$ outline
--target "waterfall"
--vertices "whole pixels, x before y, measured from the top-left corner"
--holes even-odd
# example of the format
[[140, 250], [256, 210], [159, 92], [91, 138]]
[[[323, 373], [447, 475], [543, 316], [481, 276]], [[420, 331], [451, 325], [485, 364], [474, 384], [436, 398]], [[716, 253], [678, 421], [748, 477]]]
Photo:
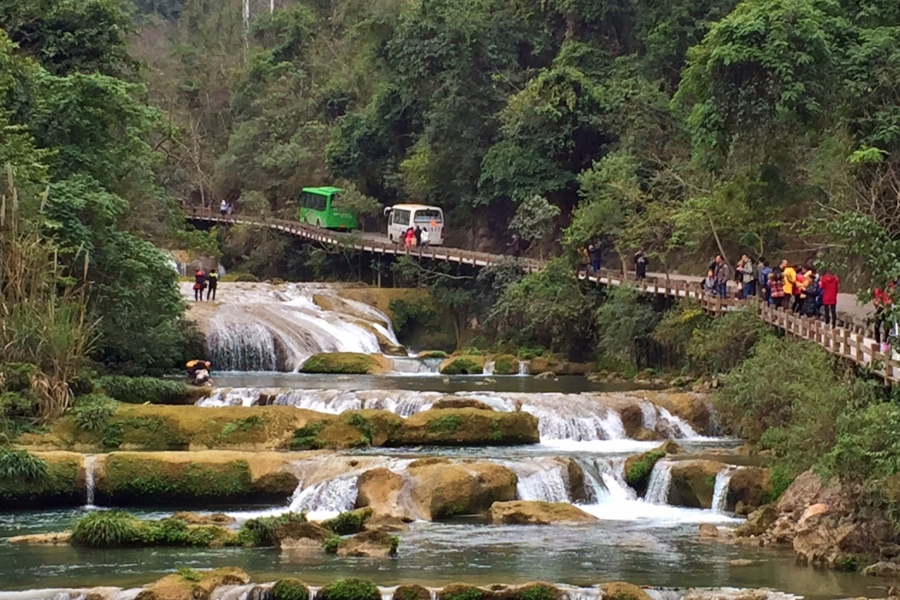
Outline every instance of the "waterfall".
[[495, 362], [496, 361], [491, 360], [484, 362], [483, 369], [483, 375], [490, 376], [494, 374]]
[[290, 510], [296, 512], [304, 510], [311, 513], [322, 512], [340, 512], [354, 509], [358, 491], [357, 486], [358, 472], [347, 476], [338, 477], [317, 483], [296, 492], [291, 499]]
[[[364, 353], [397, 352], [401, 350], [388, 315], [363, 303], [341, 298], [336, 287], [319, 284], [292, 284], [276, 287], [265, 284], [235, 284], [219, 291], [219, 297], [214, 312], [201, 312], [201, 328], [205, 330], [207, 353], [216, 370], [261, 371], [297, 371], [310, 355], [323, 352], [357, 352]], [[185, 295], [192, 298], [191, 283], [186, 283], [182, 288]]]
[[653, 467], [644, 500], [649, 503], [654, 504], [668, 504], [668, 496], [671, 483], [671, 463], [660, 459]]
[[439, 373], [438, 368], [443, 359], [435, 358], [420, 358], [413, 356], [409, 357], [391, 357], [392, 366], [391, 371], [392, 374], [415, 375], [434, 375]]
[[731, 466], [726, 466], [717, 473], [715, 480], [713, 495], [711, 503], [711, 508], [713, 512], [721, 514], [725, 513], [727, 504], [729, 485], [731, 479], [737, 469]]
[[655, 431], [657, 427], [659, 414], [656, 406], [647, 401], [640, 402], [640, 407], [642, 415], [642, 426], [647, 429]]
[[97, 457], [94, 455], [85, 455], [84, 460], [86, 494], [86, 507], [94, 507], [95, 497], [95, 470]]
[[615, 460], [604, 458], [577, 458], [576, 461], [582, 469], [588, 494], [588, 504], [603, 504], [608, 502], [636, 500], [637, 497], [633, 489], [628, 486], [624, 478], [624, 460]]
[[214, 588], [210, 593], [210, 600], [272, 600], [271, 585], [249, 584], [243, 585], [225, 585]]
[[568, 474], [564, 466], [550, 457], [526, 461], [505, 461], [501, 463], [510, 468], [515, 472], [518, 478], [517, 489], [517, 499], [524, 500], [535, 500], [551, 502], [570, 502]]
[[697, 432], [685, 421], [679, 417], [673, 415], [666, 409], [658, 405], [657, 408], [660, 420], [659, 427], [661, 433], [673, 439], [686, 438], [694, 438], [698, 437]]
[[522, 376], [528, 375], [528, 363], [525, 361], [519, 361], [518, 364], [517, 375]]
[[579, 587], [559, 586], [563, 592], [563, 600], [600, 600], [603, 596], [598, 587]]

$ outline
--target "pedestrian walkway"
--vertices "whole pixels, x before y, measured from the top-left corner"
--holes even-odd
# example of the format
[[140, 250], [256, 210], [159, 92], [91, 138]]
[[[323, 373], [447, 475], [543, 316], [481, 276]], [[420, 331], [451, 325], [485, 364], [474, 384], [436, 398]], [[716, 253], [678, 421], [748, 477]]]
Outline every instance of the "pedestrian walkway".
[[[650, 274], [644, 279], [636, 280], [633, 274], [601, 269], [595, 274], [578, 276], [601, 285], [633, 285], [643, 292], [697, 300], [705, 311], [712, 314], [744, 308], [755, 311], [767, 323], [784, 330], [786, 334], [818, 343], [830, 352], [870, 369], [888, 382], [900, 381], [900, 356], [895, 352], [882, 353], [874, 339], [869, 328], [861, 319], [843, 322], [837, 327], [830, 327], [818, 320], [803, 317], [771, 307], [753, 298], [745, 300], [718, 297], [704, 292], [698, 276]], [[221, 215], [206, 209], [186, 208], [187, 220], [229, 224], [240, 224], [265, 227], [290, 235], [331, 246], [335, 249], [346, 249], [384, 255], [407, 255], [419, 258], [485, 267], [507, 260], [508, 256], [435, 245], [427, 249], [409, 248], [391, 242], [384, 235], [361, 232], [339, 233], [288, 220]], [[533, 259], [519, 259], [520, 266], [527, 271], [539, 270], [546, 263]]]

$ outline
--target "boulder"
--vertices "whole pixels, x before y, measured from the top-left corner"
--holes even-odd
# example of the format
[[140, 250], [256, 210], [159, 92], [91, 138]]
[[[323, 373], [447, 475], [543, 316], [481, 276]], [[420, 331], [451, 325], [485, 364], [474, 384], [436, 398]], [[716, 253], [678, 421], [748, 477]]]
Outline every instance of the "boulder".
[[626, 582], [608, 582], [600, 585], [601, 595], [602, 600], [653, 600], [644, 590], [637, 586]]
[[736, 537], [748, 537], [759, 536], [766, 532], [770, 526], [775, 523], [779, 516], [777, 509], [772, 505], [766, 505], [751, 513], [748, 517], [745, 523], [741, 524], [735, 531]]
[[671, 472], [671, 484], [669, 490], [669, 504], [694, 508], [710, 508], [712, 499], [716, 476], [723, 467], [722, 463], [706, 460], [686, 460], [672, 463]]
[[198, 581], [193, 581], [186, 579], [180, 574], [171, 574], [147, 586], [138, 593], [135, 600], [209, 600], [211, 592], [218, 587], [226, 585], [246, 585], [250, 579], [249, 575], [241, 569], [230, 567], [226, 567], [210, 571], [200, 572], [202, 578]]
[[390, 517], [405, 521], [410, 521], [416, 518], [405, 505], [401, 496], [403, 481], [399, 475], [384, 467], [379, 467], [362, 473], [357, 480], [357, 486], [358, 490], [356, 504], [357, 508], [371, 507], [376, 518], [380, 516]]
[[370, 354], [350, 352], [315, 353], [305, 361], [299, 371], [306, 373], [351, 374], [381, 374], [389, 372], [391, 368], [390, 361], [380, 354]]
[[481, 355], [454, 355], [443, 360], [439, 366], [439, 373], [446, 375], [467, 375], [482, 374], [485, 361], [485, 357]]
[[566, 479], [568, 495], [572, 502], [583, 502], [587, 500], [586, 488], [583, 469], [572, 457], [556, 457], [554, 460], [562, 465], [566, 471]]
[[488, 600], [492, 595], [488, 590], [463, 583], [452, 583], [441, 589], [437, 594], [438, 600], [457, 600], [461, 599], [470, 600]]
[[386, 443], [393, 446], [418, 445], [511, 445], [539, 443], [538, 418], [528, 413], [520, 411], [502, 412], [472, 408], [461, 409], [432, 409], [414, 414], [405, 419], [401, 427], [396, 428], [390, 433]]
[[369, 557], [380, 558], [396, 556], [397, 550], [398, 538], [383, 531], [365, 531], [348, 538], [342, 539], [337, 548], [337, 556], [342, 557], [350, 556], [357, 557]]
[[806, 471], [795, 478], [780, 497], [777, 504], [778, 513], [801, 512], [808, 506], [813, 503], [814, 498], [822, 491], [823, 485], [819, 477], [811, 471]]
[[493, 357], [494, 365], [493, 373], [496, 375], [510, 375], [518, 373], [518, 360], [515, 356], [508, 354], [501, 354]]
[[322, 551], [322, 542], [333, 535], [331, 531], [317, 524], [309, 522], [290, 521], [275, 528], [275, 535], [276, 547], [283, 551], [309, 551], [314, 553]]
[[308, 586], [301, 581], [295, 578], [283, 578], [274, 583], [271, 589], [271, 596], [272, 600], [309, 600], [310, 594]]
[[[771, 484], [769, 480], [769, 469], [757, 467], [741, 467], [734, 472], [729, 480], [728, 491], [728, 507], [734, 507], [736, 514], [744, 515], [761, 504], [771, 490]], [[736, 511], [739, 505], [741, 508], [741, 512]]]
[[881, 577], [900, 578], [900, 563], [889, 561], [882, 561], [868, 566], [861, 572], [867, 576]]
[[551, 379], [556, 377], [556, 373], [555, 373], [551, 371], [544, 371], [539, 373], [534, 376], [534, 377], [538, 379]]
[[798, 522], [798, 525], [802, 525], [809, 519], [815, 516], [828, 512], [829, 508], [827, 504], [821, 503], [817, 503], [806, 508], [802, 514]]
[[50, 533], [34, 534], [11, 537], [7, 539], [7, 544], [38, 545], [66, 545], [70, 543], [71, 533], [67, 531]]
[[596, 517], [587, 513], [573, 505], [565, 502], [553, 502], [516, 500], [509, 502], [494, 502], [490, 509], [490, 516], [493, 524], [548, 524], [560, 522], [580, 522], [597, 521]]
[[495, 409], [484, 402], [475, 399], [450, 396], [440, 399], [432, 404], [431, 409], [449, 409], [472, 408], [480, 410], [492, 411]]
[[627, 437], [634, 439], [639, 430], [643, 429], [643, 415], [640, 406], [635, 403], [629, 403], [621, 407], [618, 412], [623, 424]]
[[381, 594], [376, 584], [368, 580], [364, 580], [356, 578], [348, 578], [346, 579], [338, 580], [324, 586], [317, 592], [315, 600], [382, 600]]
[[348, 535], [358, 533], [363, 530], [365, 523], [373, 515], [373, 509], [369, 507], [354, 510], [342, 512], [338, 515], [321, 523], [322, 526], [338, 535]]
[[699, 533], [700, 539], [705, 540], [709, 540], [718, 539], [720, 536], [719, 531], [717, 526], [711, 523], [701, 523], [699, 526]]
[[639, 495], [643, 495], [646, 490], [652, 470], [656, 462], [668, 454], [676, 454], [682, 452], [681, 448], [678, 444], [671, 440], [667, 440], [666, 442], [650, 451], [640, 454], [631, 456], [626, 459], [624, 467], [625, 479], [629, 486], [635, 489]]
[[401, 585], [396, 588], [392, 597], [392, 600], [431, 600], [431, 590], [420, 585], [411, 584], [407, 585]]
[[382, 531], [390, 533], [404, 531], [410, 528], [405, 521], [397, 517], [388, 515], [377, 515], [366, 520], [363, 527], [368, 531]]
[[512, 470], [505, 466], [490, 462], [479, 463], [475, 462], [458, 463], [417, 461], [408, 466], [408, 472], [411, 479], [411, 489], [409, 493], [409, 499], [414, 506], [418, 518], [429, 520], [437, 520], [458, 515], [478, 514], [486, 513], [494, 502], [513, 501], [516, 496], [517, 476]]
[[51, 451], [32, 453], [45, 462], [47, 476], [37, 479], [27, 480], [17, 477], [0, 475], [0, 510], [20, 510], [26, 507], [30, 509], [80, 506], [85, 503], [86, 493], [84, 458], [80, 454], [68, 452]]
[[225, 526], [236, 522], [236, 518], [221, 512], [206, 514], [201, 514], [185, 511], [178, 511], [173, 514], [174, 518], [184, 521], [189, 525], [214, 525]]

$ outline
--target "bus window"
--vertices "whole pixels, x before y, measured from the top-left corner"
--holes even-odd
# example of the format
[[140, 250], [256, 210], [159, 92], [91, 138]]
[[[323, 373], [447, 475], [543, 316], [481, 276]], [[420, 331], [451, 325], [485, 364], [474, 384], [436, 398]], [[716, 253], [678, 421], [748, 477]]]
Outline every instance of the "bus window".
[[401, 209], [396, 209], [392, 211], [393, 219], [393, 224], [397, 225], [408, 226], [410, 222], [410, 211]]
[[434, 221], [437, 223], [442, 223], [442, 212], [434, 209], [419, 209], [415, 211], [414, 220], [415, 223], [427, 223]]

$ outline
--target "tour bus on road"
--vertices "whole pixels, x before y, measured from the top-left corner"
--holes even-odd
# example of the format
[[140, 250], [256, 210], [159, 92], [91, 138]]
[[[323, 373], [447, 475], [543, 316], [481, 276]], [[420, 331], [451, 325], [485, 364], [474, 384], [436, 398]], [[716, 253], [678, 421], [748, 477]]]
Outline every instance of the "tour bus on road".
[[392, 242], [402, 243], [406, 232], [411, 226], [414, 230], [417, 226], [429, 232], [429, 245], [442, 245], [444, 241], [444, 226], [443, 213], [440, 207], [415, 204], [399, 204], [385, 208], [384, 213], [388, 218], [387, 235]]
[[357, 225], [357, 214], [351, 210], [341, 209], [335, 206], [342, 190], [334, 187], [303, 187], [301, 193], [300, 200], [299, 221], [322, 228], [331, 229], [355, 229]]

